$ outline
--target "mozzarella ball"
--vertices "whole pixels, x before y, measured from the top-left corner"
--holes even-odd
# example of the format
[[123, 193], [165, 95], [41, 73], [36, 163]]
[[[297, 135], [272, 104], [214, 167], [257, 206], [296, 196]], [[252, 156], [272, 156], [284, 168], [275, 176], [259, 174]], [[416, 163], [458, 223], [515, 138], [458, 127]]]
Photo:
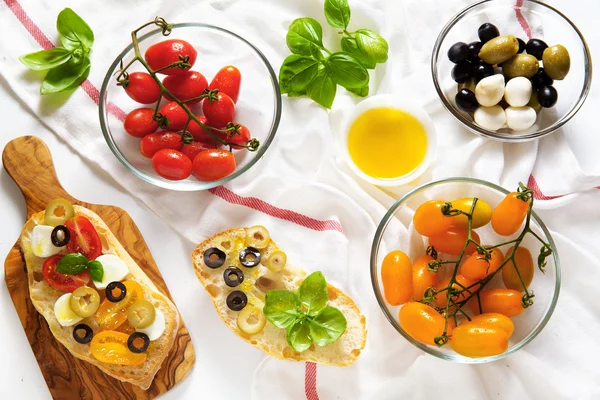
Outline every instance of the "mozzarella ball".
[[531, 127], [535, 122], [537, 118], [537, 115], [534, 109], [531, 107], [526, 106], [522, 107], [514, 107], [510, 106], [505, 111], [507, 124], [509, 128], [516, 131], [520, 131], [525, 130]]
[[482, 79], [476, 86], [475, 91], [476, 99], [481, 106], [490, 107], [498, 104], [504, 95], [505, 83], [503, 75], [497, 74]]
[[517, 107], [522, 107], [528, 104], [531, 98], [532, 92], [532, 85], [529, 79], [522, 77], [515, 77], [507, 82], [505, 89], [504, 96], [505, 100], [510, 106]]
[[497, 130], [502, 128], [506, 122], [506, 115], [504, 110], [500, 105], [496, 105], [489, 107], [484, 107], [482, 106], [477, 108], [474, 113], [474, 119], [477, 124], [482, 127], [486, 129], [493, 130]]

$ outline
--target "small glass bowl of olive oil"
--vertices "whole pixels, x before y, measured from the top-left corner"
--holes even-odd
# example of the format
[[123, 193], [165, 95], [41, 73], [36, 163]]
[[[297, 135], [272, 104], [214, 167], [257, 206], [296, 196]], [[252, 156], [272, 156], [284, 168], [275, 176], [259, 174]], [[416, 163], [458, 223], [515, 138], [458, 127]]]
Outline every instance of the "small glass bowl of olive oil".
[[398, 186], [411, 182], [420, 176], [428, 167], [435, 155], [436, 143], [435, 128], [428, 114], [422, 109], [393, 95], [378, 95], [367, 99], [358, 104], [343, 124], [343, 145], [348, 166], [360, 177], [371, 184], [382, 186]]

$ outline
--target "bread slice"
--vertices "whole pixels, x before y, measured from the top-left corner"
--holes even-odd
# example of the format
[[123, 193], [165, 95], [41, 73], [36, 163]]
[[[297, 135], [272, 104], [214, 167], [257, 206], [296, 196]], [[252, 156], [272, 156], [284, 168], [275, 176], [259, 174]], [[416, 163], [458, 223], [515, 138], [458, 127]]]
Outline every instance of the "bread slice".
[[[156, 374], [175, 341], [179, 325], [179, 313], [174, 304], [164, 295], [157, 288], [122, 246], [99, 216], [86, 208], [74, 205], [75, 215], [83, 215], [93, 223], [101, 239], [104, 254], [114, 254], [124, 261], [130, 272], [125, 280], [134, 280], [141, 284], [144, 289], [144, 297], [164, 314], [166, 327], [162, 336], [155, 341], [151, 341], [147, 351], [148, 357], [143, 364], [135, 366], [123, 366], [104, 363], [95, 359], [91, 353], [89, 344], [80, 344], [73, 339], [73, 327], [64, 327], [60, 325], [54, 314], [54, 306], [57, 299], [65, 293], [52, 287], [42, 278], [42, 266], [45, 260], [33, 254], [31, 243], [31, 236], [33, 228], [44, 221], [44, 212], [36, 213], [24, 226], [21, 237], [21, 246], [25, 257], [31, 301], [38, 312], [44, 316], [55, 338], [67, 348], [75, 357], [93, 364], [112, 377], [138, 386], [145, 390], [149, 388]], [[96, 334], [100, 331], [93, 315], [80, 322], [89, 325]], [[117, 329], [129, 334], [135, 330], [126, 322]], [[101, 299], [104, 299], [104, 292], [100, 290]]]
[[[253, 268], [242, 267], [239, 261], [239, 253], [244, 247], [247, 228], [239, 228], [222, 232], [198, 245], [191, 254], [197, 277], [209, 294], [220, 317], [232, 331], [246, 341], [270, 355], [277, 358], [298, 361], [308, 361], [342, 367], [352, 364], [360, 354], [366, 342], [366, 320], [352, 299], [334, 286], [328, 284], [329, 305], [338, 308], [344, 315], [347, 321], [347, 328], [343, 335], [335, 342], [326, 346], [320, 347], [313, 344], [309, 349], [301, 353], [294, 351], [288, 344], [286, 338], [286, 330], [277, 328], [268, 321], [262, 331], [253, 335], [246, 334], [237, 327], [237, 312], [230, 310], [225, 301], [229, 293], [235, 290], [242, 290], [248, 296], [248, 303], [262, 310], [266, 292], [271, 289], [285, 289], [296, 291], [306, 276], [306, 272], [289, 264], [280, 272], [272, 272], [264, 265], [270, 254], [279, 249], [272, 239], [268, 246], [261, 250], [261, 264]], [[221, 249], [227, 256], [225, 263], [222, 267], [215, 269], [207, 267], [203, 259], [204, 251], [213, 247]], [[230, 266], [239, 267], [244, 273], [244, 282], [240, 285], [232, 289], [224, 283], [223, 276], [224, 269]]]

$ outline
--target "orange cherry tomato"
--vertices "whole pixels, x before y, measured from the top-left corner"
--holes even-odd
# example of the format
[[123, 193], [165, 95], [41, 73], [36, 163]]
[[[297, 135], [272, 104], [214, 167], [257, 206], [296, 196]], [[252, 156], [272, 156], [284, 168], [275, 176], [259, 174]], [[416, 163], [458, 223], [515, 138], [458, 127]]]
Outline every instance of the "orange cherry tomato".
[[134, 281], [124, 281], [123, 283], [126, 289], [126, 294], [124, 299], [118, 302], [112, 302], [108, 299], [104, 299], [97, 311], [95, 317], [100, 329], [104, 331], [117, 329], [121, 325], [127, 320], [127, 309], [139, 299], [143, 298], [143, 289], [141, 285]]
[[[519, 274], [522, 279], [525, 287], [529, 287], [533, 279], [534, 273], [534, 262], [531, 253], [527, 248], [521, 247], [517, 247], [515, 252], [514, 263], [511, 259], [502, 269], [502, 278], [505, 286], [509, 289], [513, 289], [521, 292], [524, 290]], [[512, 253], [513, 248], [510, 248], [507, 253], [507, 257]], [[518, 273], [516, 269], [516, 268], [518, 268]]]
[[515, 233], [521, 226], [527, 214], [529, 203], [518, 198], [519, 193], [515, 192], [512, 192], [507, 195], [493, 211], [491, 220], [493, 229], [498, 235], [509, 236]]
[[428, 263], [434, 259], [430, 255], [425, 255], [418, 258], [413, 265], [412, 286], [413, 284], [413, 300], [423, 300], [425, 290], [430, 287], [435, 288], [438, 282], [438, 274], [428, 270]]
[[440, 234], [449, 229], [452, 223], [452, 217], [447, 217], [443, 215], [441, 209], [445, 202], [437, 200], [431, 200], [433, 201], [428, 201], [420, 205], [415, 212], [413, 219], [414, 226], [417, 232], [425, 236], [432, 236]]
[[[422, 303], [416, 302], [408, 302], [400, 309], [399, 316], [399, 320], [402, 327], [407, 333], [411, 337], [418, 341], [426, 344], [435, 345], [434, 338], [442, 335], [445, 325], [445, 318], [432, 307]], [[451, 335], [452, 326], [449, 322], [447, 335]]]
[[384, 290], [384, 294], [387, 301], [390, 305], [398, 305], [403, 304], [411, 299], [413, 291], [413, 279], [411, 262], [407, 255], [401, 251], [397, 250], [391, 252], [384, 258], [381, 269], [381, 273]]
[[[522, 294], [520, 291], [509, 289], [493, 288], [495, 289], [483, 290], [480, 293], [480, 299], [483, 313], [499, 313], [511, 317], [519, 315], [525, 310], [521, 302], [522, 298]], [[472, 305], [478, 310], [477, 302], [475, 301]]]
[[97, 333], [90, 343], [90, 350], [93, 356], [99, 361], [111, 364], [131, 366], [143, 364], [147, 357], [147, 353], [133, 353], [128, 349], [127, 342], [130, 335], [120, 332], [110, 330]]
[[466, 278], [472, 280], [480, 280], [484, 278], [497, 270], [501, 264], [504, 258], [502, 253], [499, 249], [495, 248], [490, 250], [491, 256], [490, 260], [486, 260], [484, 255], [481, 255], [476, 252], [467, 259], [461, 266], [461, 274]]
[[469, 357], [486, 357], [500, 354], [506, 351], [508, 347], [508, 337], [506, 333], [503, 329], [494, 327], [487, 325], [481, 325], [472, 323], [465, 325], [461, 325], [455, 329], [449, 342], [451, 347], [456, 353]]
[[[466, 288], [472, 293], [478, 289], [479, 285], [476, 285], [470, 288], [475, 282], [466, 278], [462, 275], [458, 274], [455, 279], [459, 284], [455, 283], [453, 284], [453, 288], [457, 290], [464, 290], [461, 294], [455, 294], [452, 298], [456, 303], [465, 299], [470, 295], [464, 288]], [[434, 298], [434, 304], [439, 307], [445, 307], [447, 303], [447, 295], [448, 291], [444, 291], [437, 294]], [[437, 287], [438, 291], [439, 290], [448, 286], [450, 281], [450, 277], [446, 277]], [[463, 288], [459, 285], [465, 286]]]
[[501, 329], [505, 332], [508, 338], [510, 338], [514, 331], [514, 324], [510, 318], [502, 314], [496, 313], [485, 313], [472, 317], [470, 321], [466, 319], [459, 326], [474, 324], [480, 326], [488, 326]]
[[[459, 255], [462, 251], [468, 236], [468, 229], [452, 227], [446, 231], [434, 236], [429, 237], [429, 244], [435, 248], [439, 252], [454, 255]], [[470, 254], [476, 251], [476, 246], [472, 243], [470, 243], [466, 250], [465, 254]], [[480, 243], [480, 236], [474, 231], [472, 231], [472, 238], [475, 242]]]

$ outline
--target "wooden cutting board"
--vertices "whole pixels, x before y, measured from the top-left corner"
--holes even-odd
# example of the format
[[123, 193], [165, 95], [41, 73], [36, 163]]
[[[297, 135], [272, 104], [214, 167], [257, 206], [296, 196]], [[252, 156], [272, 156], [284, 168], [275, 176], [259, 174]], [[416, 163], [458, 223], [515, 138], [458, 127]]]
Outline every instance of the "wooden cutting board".
[[[136, 386], [116, 380], [90, 364], [73, 357], [67, 349], [54, 338], [44, 318], [36, 311], [29, 298], [26, 267], [18, 240], [5, 260], [5, 280], [13, 302], [42, 373], [53, 398], [62, 400], [79, 399], [152, 399], [168, 391], [183, 379], [190, 371], [195, 361], [195, 353], [190, 336], [182, 320], [175, 343], [149, 389], [145, 392]], [[170, 293], [140, 232], [130, 216], [118, 207], [85, 203], [74, 198], [65, 191], [58, 181], [49, 149], [41, 139], [31, 136], [16, 138], [7, 144], [2, 155], [3, 166], [22, 191], [27, 205], [27, 220], [35, 213], [44, 210], [49, 201], [58, 197], [66, 198], [73, 203], [89, 208], [101, 217], [127, 251], [161, 291], [171, 299]]]

